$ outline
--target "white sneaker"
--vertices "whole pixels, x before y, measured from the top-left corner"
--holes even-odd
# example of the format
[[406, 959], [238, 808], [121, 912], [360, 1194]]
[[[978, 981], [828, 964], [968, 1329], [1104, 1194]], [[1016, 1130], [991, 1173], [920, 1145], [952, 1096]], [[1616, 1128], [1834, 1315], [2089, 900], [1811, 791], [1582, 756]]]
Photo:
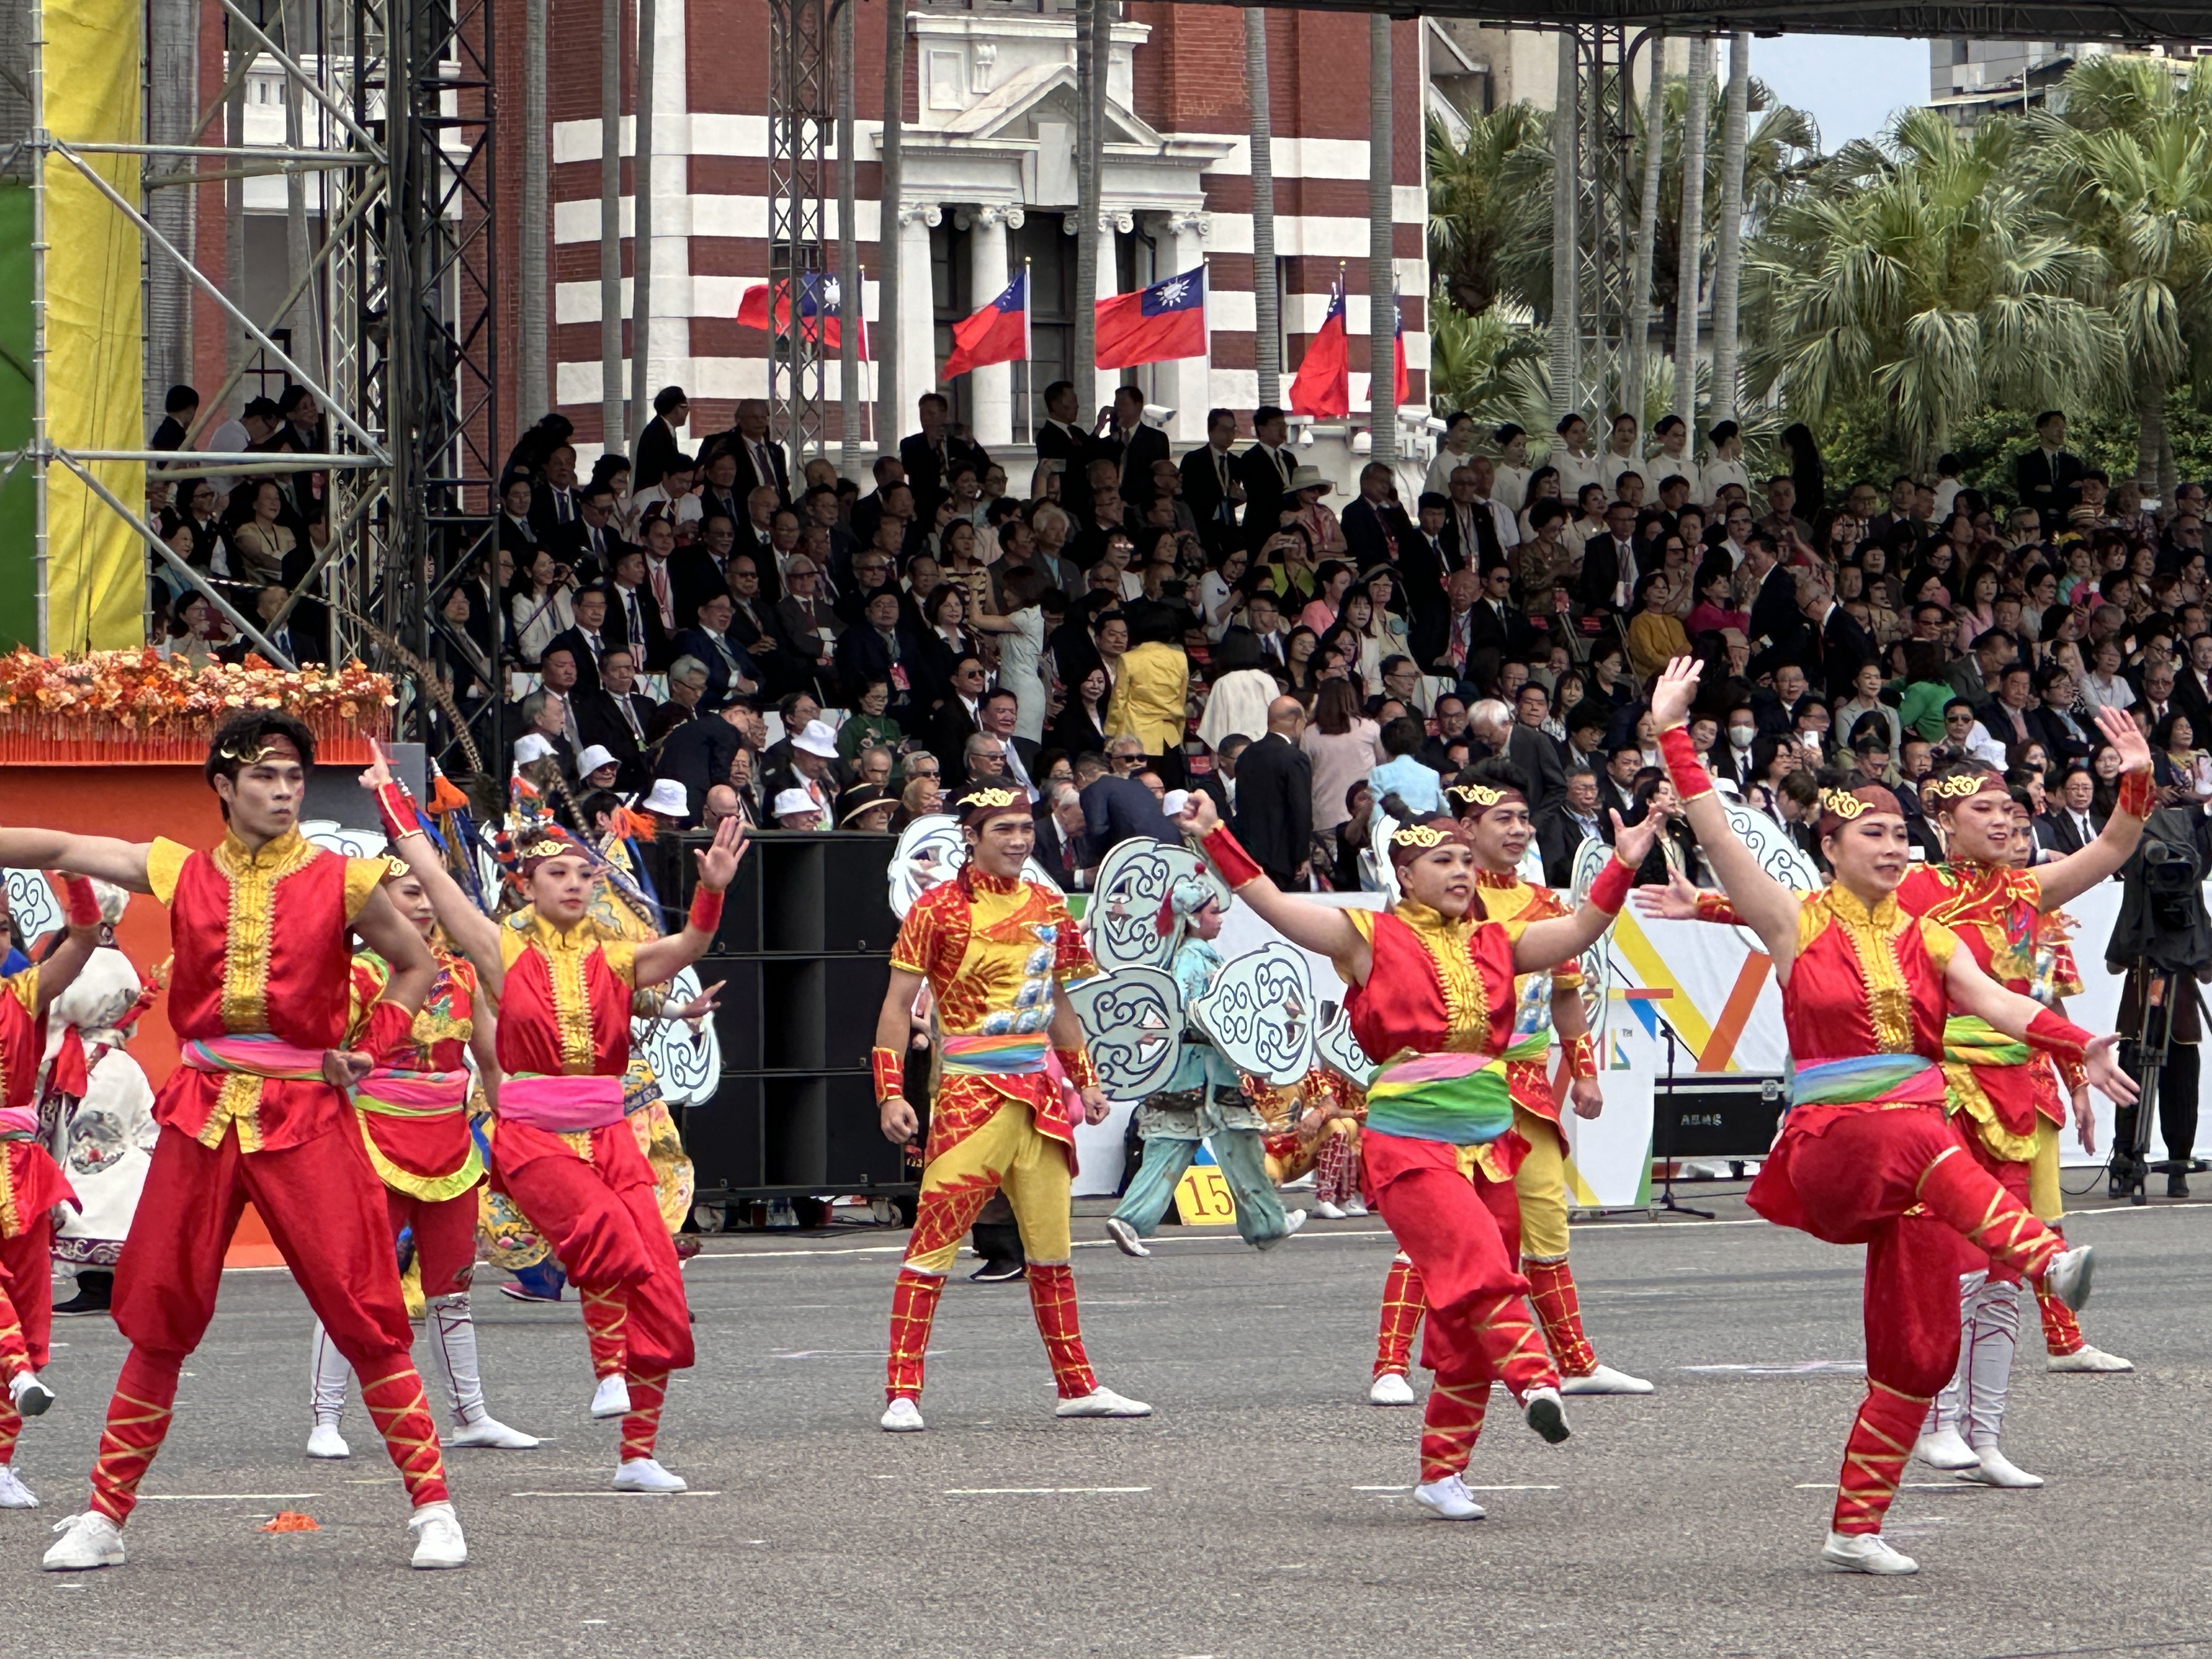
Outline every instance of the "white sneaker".
[[617, 1418], [629, 1414], [632, 1407], [625, 1377], [618, 1373], [602, 1377], [597, 1386], [591, 1403], [590, 1414], [593, 1419]]
[[1549, 1387], [1531, 1389], [1522, 1401], [1527, 1425], [1551, 1444], [1560, 1443], [1569, 1437], [1570, 1432], [1559, 1390]]
[[1148, 1404], [1123, 1397], [1102, 1385], [1088, 1395], [1059, 1401], [1054, 1409], [1054, 1415], [1060, 1418], [1143, 1418], [1152, 1414], [1152, 1407]]
[[672, 1494], [688, 1490], [687, 1483], [681, 1478], [667, 1471], [653, 1458], [628, 1459], [622, 1462], [612, 1483], [614, 1491], [623, 1492]]
[[1301, 1209], [1290, 1211], [1285, 1213], [1284, 1231], [1273, 1237], [1255, 1241], [1253, 1248], [1263, 1251], [1274, 1248], [1302, 1228], [1308, 1219], [1307, 1212]]
[[46, 1551], [41, 1564], [43, 1570], [52, 1571], [88, 1571], [124, 1564], [126, 1558], [118, 1528], [107, 1517], [94, 1511], [88, 1511], [56, 1523], [52, 1530], [62, 1537]]
[[1996, 1445], [1979, 1449], [1977, 1465], [1958, 1471], [1958, 1477], [1962, 1480], [1998, 1488], [2016, 1489], [2039, 1488], [2045, 1485], [2043, 1478], [2021, 1469], [2012, 1463]]
[[0, 1509], [20, 1510], [35, 1509], [40, 1507], [39, 1500], [22, 1482], [11, 1465], [0, 1465]]
[[1324, 1218], [1334, 1219], [1346, 1218], [1347, 1212], [1331, 1200], [1317, 1200], [1315, 1206], [1315, 1212]]
[[1590, 1373], [1584, 1376], [1564, 1377], [1560, 1385], [1560, 1394], [1566, 1395], [1648, 1395], [1654, 1392], [1654, 1384], [1600, 1363]]
[[1368, 1396], [1370, 1404], [1380, 1407], [1410, 1407], [1416, 1403], [1416, 1397], [1407, 1377], [1401, 1373], [1385, 1372], [1374, 1378]]
[[538, 1438], [512, 1428], [487, 1414], [475, 1421], [455, 1427], [441, 1438], [446, 1447], [528, 1449], [536, 1448], [541, 1443]]
[[1370, 1212], [1363, 1199], [1355, 1194], [1346, 1199], [1341, 1207], [1345, 1215], [1349, 1218], [1360, 1218], [1367, 1216]]
[[1124, 1255], [1137, 1258], [1149, 1257], [1152, 1253], [1133, 1225], [1117, 1216], [1107, 1218], [1104, 1225], [1113, 1243]]
[[1911, 1456], [1938, 1469], [1954, 1472], [1976, 1468], [1981, 1460], [1954, 1428], [1922, 1435], [1916, 1440]]
[[465, 1541], [451, 1502], [439, 1502], [417, 1508], [408, 1526], [417, 1540], [410, 1564], [416, 1570], [440, 1570], [459, 1568], [467, 1563]]
[[1913, 1574], [1918, 1572], [1917, 1562], [1891, 1547], [1879, 1534], [1844, 1534], [1831, 1530], [1820, 1557], [1822, 1563], [1844, 1570], [1881, 1576]]
[[2045, 1275], [2044, 1288], [2069, 1309], [2077, 1311], [2085, 1307], [2091, 1296], [2094, 1266], [2094, 1248], [2085, 1245], [2062, 1253], [2052, 1261]]
[[325, 1460], [343, 1460], [349, 1457], [349, 1447], [335, 1425], [318, 1424], [312, 1428], [306, 1449], [307, 1456]]
[[2047, 1356], [2046, 1370], [2051, 1372], [2109, 1373], [2130, 1372], [2135, 1370], [2131, 1361], [2087, 1345], [2070, 1354]]
[[892, 1432], [913, 1432], [924, 1431], [926, 1425], [915, 1399], [901, 1395], [890, 1401], [879, 1420], [881, 1429]]
[[27, 1370], [17, 1373], [9, 1383], [9, 1391], [15, 1410], [21, 1416], [27, 1418], [43, 1414], [52, 1403], [55, 1396], [33, 1372]]
[[1485, 1518], [1486, 1513], [1467, 1490], [1460, 1475], [1455, 1474], [1436, 1482], [1417, 1485], [1414, 1490], [1415, 1501], [1440, 1518], [1453, 1521], [1478, 1520]]

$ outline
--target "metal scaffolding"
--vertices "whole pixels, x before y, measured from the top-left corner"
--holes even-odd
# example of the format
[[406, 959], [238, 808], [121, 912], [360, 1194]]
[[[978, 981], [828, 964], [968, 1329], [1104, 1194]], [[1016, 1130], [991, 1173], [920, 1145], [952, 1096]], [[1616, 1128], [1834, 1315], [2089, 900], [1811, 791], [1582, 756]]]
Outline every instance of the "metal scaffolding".
[[1629, 334], [1634, 314], [1632, 274], [1639, 208], [1632, 168], [1636, 130], [1633, 84], [1637, 58], [1650, 47], [1650, 73], [1662, 70], [1652, 31], [1631, 34], [1618, 24], [1598, 24], [1568, 31], [1576, 48], [1577, 118], [1574, 219], [1577, 234], [1577, 349], [1573, 362], [1572, 399], [1561, 409], [1625, 408]]
[[[836, 109], [835, 82], [839, 55], [833, 48], [830, 21], [847, 0], [769, 0], [770, 33], [769, 171], [770, 335], [768, 375], [771, 434], [784, 442], [797, 465], [825, 451], [823, 314], [834, 299], [824, 258], [825, 198], [836, 193], [830, 162], [830, 139]], [[841, 330], [860, 313], [859, 284], [841, 270], [835, 279]]]
[[[489, 0], [218, 0], [228, 35], [228, 82], [179, 139], [149, 143], [67, 143], [46, 128], [43, 3], [27, 0], [27, 130], [19, 151], [33, 185], [31, 441], [0, 464], [32, 471], [39, 645], [47, 649], [48, 481], [64, 467], [135, 530], [153, 561], [207, 599], [267, 660], [294, 666], [268, 637], [304, 599], [329, 606], [334, 656], [401, 667], [392, 645], [464, 668], [474, 648], [440, 605], [495, 525], [498, 410], [493, 296], [499, 292], [494, 235], [492, 33]], [[326, 427], [326, 447], [316, 453], [69, 449], [52, 438], [46, 317], [47, 182], [61, 168], [80, 175], [141, 234], [148, 268], [182, 279], [220, 311], [264, 367], [313, 394]], [[170, 482], [220, 474], [323, 475], [325, 538], [267, 631], [163, 542], [145, 502], [121, 500], [91, 470], [95, 462], [156, 464]], [[268, 320], [257, 320], [238, 301], [238, 272], [220, 284], [203, 272], [149, 205], [160, 191], [266, 178], [296, 181], [320, 221], [313, 246], [289, 268], [289, 291]], [[243, 91], [253, 81], [270, 84], [289, 114], [282, 143], [201, 143]], [[242, 351], [221, 386], [202, 400], [201, 426], [218, 418], [252, 365]], [[88, 158], [113, 155], [140, 160], [138, 189], [126, 193], [108, 184]], [[431, 737], [429, 708], [404, 708], [402, 728]], [[307, 316], [310, 337], [279, 339], [278, 320]], [[487, 697], [482, 716], [495, 723], [500, 698]]]

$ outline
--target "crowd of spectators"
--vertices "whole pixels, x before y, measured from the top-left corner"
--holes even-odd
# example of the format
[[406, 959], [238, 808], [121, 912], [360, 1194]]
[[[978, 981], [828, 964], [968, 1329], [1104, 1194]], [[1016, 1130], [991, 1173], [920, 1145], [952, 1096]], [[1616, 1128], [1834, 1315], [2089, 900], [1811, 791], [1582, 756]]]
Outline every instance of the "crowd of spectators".
[[[1669, 820], [1644, 878], [1704, 875], [1665, 781], [1641, 688], [1674, 655], [1706, 665], [1692, 736], [1715, 777], [1818, 857], [1810, 826], [1822, 768], [1883, 778], [1899, 790], [1918, 842], [1935, 854], [1916, 784], [1955, 754], [2002, 769], [2051, 853], [2095, 834], [2110, 808], [2116, 763], [2091, 719], [2100, 707], [2128, 711], [2149, 734], [2169, 800], [2212, 801], [2212, 660], [2201, 485], [2152, 503], [2069, 452], [2063, 414], [2044, 415], [2006, 499], [1962, 487], [1953, 456], [1923, 477], [1831, 480], [1805, 428], [1784, 432], [1778, 466], [1753, 471], [1732, 421], [1693, 445], [1682, 422], [1566, 416], [1538, 453], [1528, 433], [1452, 416], [1419, 492], [1378, 464], [1340, 483], [1300, 459], [1284, 410], [1211, 411], [1206, 443], [1176, 459], [1130, 386], [1086, 428], [1072, 386], [1050, 386], [1033, 451], [994, 456], [954, 427], [943, 396], [921, 398], [918, 427], [858, 485], [819, 458], [795, 466], [755, 399], [688, 451], [689, 399], [667, 387], [631, 459], [610, 453], [580, 477], [567, 422], [550, 416], [518, 444], [501, 484], [496, 543], [443, 601], [461, 696], [508, 698], [512, 763], [545, 769], [586, 817], [625, 802], [687, 827], [730, 816], [793, 830], [895, 830], [975, 780], [1006, 780], [1036, 801], [1041, 860], [1057, 879], [1079, 884], [1122, 836], [1170, 836], [1182, 791], [1208, 792], [1263, 866], [1286, 885], [1354, 886], [1382, 802], [1419, 808], [1471, 764], [1501, 757], [1524, 780], [1547, 876], [1563, 884], [1580, 842], [1655, 812]], [[325, 535], [319, 473], [177, 483], [161, 521], [179, 556], [266, 619], [278, 617]], [[311, 448], [320, 441], [312, 398], [290, 394], [215, 434], [214, 447]], [[168, 643], [235, 649], [203, 598], [175, 584]], [[307, 656], [320, 615], [303, 600], [279, 624]]]

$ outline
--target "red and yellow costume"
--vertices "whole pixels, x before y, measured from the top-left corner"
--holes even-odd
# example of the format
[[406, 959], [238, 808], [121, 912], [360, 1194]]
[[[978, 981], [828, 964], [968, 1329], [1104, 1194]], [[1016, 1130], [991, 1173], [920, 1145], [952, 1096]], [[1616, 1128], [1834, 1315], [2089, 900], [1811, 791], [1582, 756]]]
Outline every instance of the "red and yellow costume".
[[[1511, 1042], [1516, 1009], [1513, 944], [1526, 921], [1485, 920], [1479, 912], [1455, 921], [1408, 899], [1389, 913], [1346, 912], [1372, 951], [1366, 982], [1349, 983], [1344, 1005], [1363, 1049], [1384, 1060], [1370, 1092], [1362, 1151], [1370, 1195], [1419, 1276], [1430, 1313], [1421, 1361], [1436, 1373], [1421, 1441], [1421, 1481], [1439, 1482], [1464, 1470], [1482, 1425], [1492, 1380], [1503, 1380], [1516, 1398], [1559, 1382], [1528, 1313], [1526, 1281], [1514, 1268], [1522, 1219], [1508, 1170], [1486, 1180], [1478, 1174], [1509, 1109], [1504, 1058]], [[1404, 1079], [1431, 1063], [1448, 1073], [1456, 1097], [1486, 1097], [1477, 1112], [1442, 1109], [1401, 1092]], [[1479, 1111], [1496, 1120], [1478, 1127]]]
[[668, 1372], [694, 1364], [693, 1343], [680, 1264], [657, 1206], [654, 1175], [623, 1113], [623, 1079], [629, 1056], [635, 945], [602, 937], [587, 919], [567, 932], [535, 915], [526, 928], [501, 928], [504, 977], [495, 1043], [501, 1078], [491, 1149], [491, 1180], [544, 1239], [580, 1291], [596, 1376], [625, 1375], [632, 1408], [622, 1422], [623, 1461], [652, 1458]]
[[[1510, 1183], [1517, 1207], [1520, 1266], [1528, 1282], [1530, 1301], [1560, 1372], [1565, 1377], [1589, 1376], [1599, 1363], [1581, 1325], [1577, 1290], [1566, 1260], [1569, 1246], [1565, 1176], [1566, 1147], [1549, 1063], [1553, 993], [1579, 996], [1583, 981], [1578, 962], [1516, 977], [1513, 1039], [1504, 1070], [1513, 1109], [1513, 1133], [1478, 1151], [1471, 1174], [1477, 1183]], [[1419, 1273], [1402, 1251], [1394, 1260], [1386, 1279], [1373, 1376], [1405, 1375], [1424, 1304]], [[1477, 871], [1478, 893], [1486, 915], [1518, 931], [1533, 922], [1571, 914], [1549, 888], [1524, 883], [1516, 873]], [[1569, 1077], [1595, 1076], [1595, 1048], [1586, 1034], [1565, 1044]]]
[[185, 1054], [155, 1102], [161, 1132], [115, 1279], [115, 1322], [133, 1345], [117, 1382], [93, 1474], [91, 1508], [119, 1526], [135, 1504], [137, 1486], [167, 1431], [179, 1370], [211, 1319], [225, 1252], [246, 1202], [252, 1201], [334, 1344], [361, 1380], [364, 1400], [416, 1507], [447, 1500], [439, 1442], [410, 1355], [411, 1333], [393, 1260], [385, 1196], [343, 1094], [320, 1076], [324, 1053], [343, 1043], [349, 1022], [349, 926], [388, 871], [385, 861], [344, 859], [316, 848], [291, 830], [251, 851], [233, 835], [210, 853], [157, 839], [147, 851], [149, 886], [168, 908], [174, 957], [167, 1012]]
[[[1071, 1270], [1070, 1194], [1075, 1157], [1071, 1098], [1048, 1048], [1054, 985], [1090, 977], [1097, 970], [1060, 896], [1028, 880], [998, 878], [970, 867], [915, 900], [892, 951], [892, 969], [923, 977], [935, 1003], [943, 1073], [930, 1116], [917, 1216], [894, 1291], [885, 1398], [918, 1400], [924, 1383], [924, 1352], [945, 1274], [982, 1206], [1003, 1188], [1020, 1230], [1032, 1307], [1061, 1400], [1081, 1398], [1097, 1389], [1081, 1340]], [[878, 1095], [899, 1092], [896, 1070], [878, 1078]]]
[[33, 1018], [38, 1001], [39, 968], [34, 964], [0, 981], [0, 1467], [11, 1462], [22, 1420], [7, 1391], [17, 1374], [41, 1370], [48, 1362], [52, 1308], [50, 1261], [51, 1212], [57, 1204], [76, 1204], [76, 1194], [38, 1135], [34, 1090], [44, 1041], [44, 1030]]
[[[2034, 1149], [2029, 1169], [2029, 1208], [2063, 1237], [2063, 1194], [2060, 1179], [2060, 1133], [2067, 1124], [2070, 1100], [2087, 1087], [2086, 1068], [2079, 1058], [2037, 1055], [2030, 1062], [2037, 1116]], [[2080, 994], [2083, 987], [2071, 946], [2062, 939], [2040, 943], [2036, 956], [2037, 970], [2029, 993], [2045, 1006], [2057, 1009], [2065, 997]], [[2038, 1285], [2036, 1293], [2047, 1352], [2060, 1357], [2078, 1353], [2087, 1345], [2074, 1311]]]

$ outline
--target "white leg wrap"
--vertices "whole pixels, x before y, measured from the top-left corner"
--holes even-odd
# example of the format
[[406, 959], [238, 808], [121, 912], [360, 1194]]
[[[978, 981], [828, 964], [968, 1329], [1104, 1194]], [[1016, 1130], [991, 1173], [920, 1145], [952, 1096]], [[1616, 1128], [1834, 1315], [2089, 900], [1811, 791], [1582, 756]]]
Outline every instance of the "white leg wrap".
[[487, 1415], [479, 1372], [477, 1340], [467, 1293], [464, 1291], [434, 1298], [428, 1303], [428, 1335], [438, 1368], [448, 1388], [457, 1423], [467, 1426]]
[[2007, 1401], [2009, 1376], [2016, 1349], [2025, 1288], [2019, 1284], [1993, 1283], [1980, 1286], [1973, 1305], [1971, 1347], [1964, 1357], [1969, 1373], [1966, 1433], [1970, 1445], [1978, 1449], [1998, 1444]]
[[342, 1423], [351, 1368], [331, 1343], [319, 1319], [314, 1328], [311, 1365], [311, 1401], [315, 1425], [336, 1428]]
[[1960, 1277], [1960, 1348], [1954, 1376], [1931, 1404], [1923, 1432], [1958, 1431], [1969, 1404], [1969, 1364], [1972, 1344], [1974, 1309], [1977, 1297], [1986, 1284], [1987, 1270], [1978, 1270]]

